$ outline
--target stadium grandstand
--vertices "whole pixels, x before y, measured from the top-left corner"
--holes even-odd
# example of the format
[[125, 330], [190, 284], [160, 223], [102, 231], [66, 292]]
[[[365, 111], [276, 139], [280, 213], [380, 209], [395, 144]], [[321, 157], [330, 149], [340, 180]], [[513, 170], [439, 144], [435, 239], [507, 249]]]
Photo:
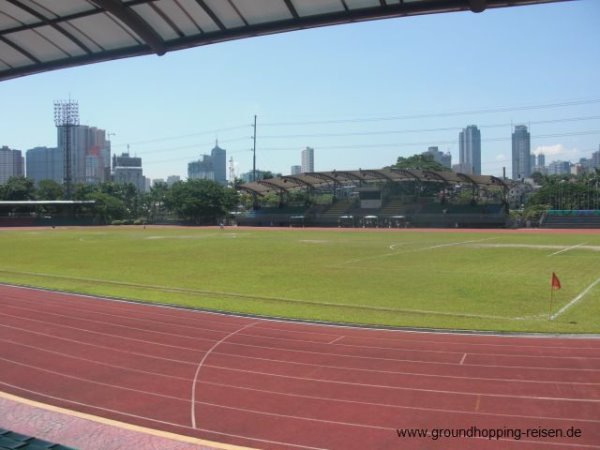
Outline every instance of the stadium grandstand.
[[478, 176], [439, 171], [386, 168], [384, 169], [319, 172], [305, 173], [255, 181], [241, 185], [239, 189], [252, 197], [252, 210], [237, 216], [237, 225], [260, 226], [378, 227], [391, 228], [418, 227], [456, 227], [485, 228], [504, 227], [507, 221], [508, 209], [507, 194], [510, 188], [505, 180], [492, 176]]

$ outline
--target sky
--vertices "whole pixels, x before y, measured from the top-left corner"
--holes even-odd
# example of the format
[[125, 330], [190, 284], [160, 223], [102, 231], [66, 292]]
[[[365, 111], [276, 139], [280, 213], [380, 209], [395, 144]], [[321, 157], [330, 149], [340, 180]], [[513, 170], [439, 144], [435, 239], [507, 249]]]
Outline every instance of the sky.
[[422, 153], [431, 145], [452, 154], [452, 163], [458, 163], [458, 133], [472, 123], [482, 130], [482, 174], [502, 175], [503, 166], [511, 176], [511, 127], [520, 123], [529, 126], [532, 152], [546, 154], [546, 163], [556, 160], [576, 161], [600, 149], [600, 0], [579, 0], [538, 5], [491, 9], [479, 14], [467, 12], [389, 19], [291, 32], [221, 43], [155, 56], [137, 57], [48, 72], [0, 82], [0, 144], [24, 151], [37, 146], [56, 146], [56, 130], [53, 120], [53, 101], [70, 98], [79, 102], [81, 123], [104, 129], [110, 134], [113, 154], [127, 151], [142, 158], [144, 174], [153, 179], [187, 175], [187, 164], [213, 149], [216, 139], [234, 161], [236, 175], [252, 169], [252, 123], [257, 115], [256, 168], [289, 175], [291, 166], [300, 164], [301, 150], [308, 146], [315, 149], [315, 171], [375, 169], [395, 163], [398, 157]]

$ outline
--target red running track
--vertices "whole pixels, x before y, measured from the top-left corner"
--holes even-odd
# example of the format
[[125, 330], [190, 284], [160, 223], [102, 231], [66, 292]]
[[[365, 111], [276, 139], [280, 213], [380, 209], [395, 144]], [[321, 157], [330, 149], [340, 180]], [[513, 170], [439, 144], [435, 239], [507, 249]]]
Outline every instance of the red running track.
[[[213, 441], [265, 449], [327, 448], [332, 449], [518, 449], [523, 450], [600, 448], [600, 338], [502, 336], [377, 330], [256, 319], [117, 301], [7, 286], [0, 287], [0, 390], [29, 399], [119, 421]], [[467, 429], [480, 437], [433, 439], [432, 429]], [[428, 429], [427, 437], [399, 437], [399, 430], [411, 428]], [[483, 437], [492, 428], [506, 435], [500, 440]], [[571, 437], [551, 435], [572, 430], [582, 435]]]

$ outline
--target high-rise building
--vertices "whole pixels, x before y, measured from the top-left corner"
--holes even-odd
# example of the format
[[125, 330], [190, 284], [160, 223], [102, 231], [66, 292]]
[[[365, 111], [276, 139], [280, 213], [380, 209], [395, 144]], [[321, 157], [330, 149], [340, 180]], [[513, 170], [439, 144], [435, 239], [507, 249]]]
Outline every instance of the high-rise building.
[[215, 181], [222, 185], [227, 185], [226, 168], [227, 170], [226, 151], [218, 146], [218, 141], [216, 141], [215, 146], [211, 151], [211, 155], [212, 165], [214, 173], [214, 181]]
[[554, 161], [548, 165], [548, 170], [547, 170], [549, 175], [556, 175], [569, 174], [570, 172], [570, 166], [571, 166], [570, 162], [566, 161]]
[[599, 150], [593, 153], [592, 154], [592, 159], [591, 157], [592, 163], [592, 167], [600, 169], [600, 147]]
[[188, 163], [188, 179], [205, 179], [214, 181], [214, 171], [212, 162], [212, 158], [208, 155], [201, 155], [201, 158], [199, 160]]
[[479, 130], [476, 125], [469, 125], [459, 133], [459, 164], [462, 172], [468, 174], [481, 175], [481, 135]]
[[304, 173], [310, 172], [314, 172], [314, 149], [310, 147], [306, 147], [301, 154], [301, 172]]
[[531, 175], [531, 169], [530, 134], [525, 125], [517, 125], [512, 135], [512, 179], [515, 180], [521, 179]]
[[444, 153], [439, 150], [437, 146], [430, 146], [427, 151], [422, 154], [425, 155], [431, 155], [433, 158], [433, 160], [450, 169], [452, 167], [451, 158], [450, 152]]
[[[106, 140], [106, 134], [105, 130], [100, 129], [83, 125], [70, 126], [70, 141], [69, 146], [71, 154], [71, 176], [73, 184], [82, 183], [93, 184], [105, 182], [110, 179], [110, 162], [111, 156], [110, 141]], [[67, 134], [64, 126], [57, 126], [57, 146], [63, 154], [63, 162], [66, 149], [66, 138]]]
[[223, 185], [227, 185], [226, 172], [226, 150], [219, 147], [217, 142], [211, 151], [211, 155], [202, 155], [199, 160], [188, 163], [188, 179], [205, 179], [217, 182]]
[[3, 145], [0, 149], [0, 184], [3, 184], [7, 182], [9, 178], [14, 177], [24, 176], [24, 159], [20, 150], [15, 150]]
[[132, 157], [127, 153], [122, 153], [121, 156], [113, 155], [113, 181], [117, 184], [133, 184], [139, 192], [144, 192], [146, 189], [146, 183], [144, 175], [143, 177], [142, 160], [140, 157]]
[[543, 153], [539, 153], [537, 157], [537, 166], [541, 168], [544, 168], [545, 166], [545, 156]]
[[31, 179], [37, 184], [43, 180], [52, 180], [60, 184], [64, 183], [64, 171], [63, 152], [58, 148], [36, 147], [26, 151], [26, 171], [27, 177]]
[[170, 175], [169, 177], [168, 175], [166, 182], [169, 187], [173, 185], [177, 182], [181, 181], [181, 179], [179, 175]]
[[291, 175], [297, 175], [301, 173], [302, 173], [302, 167], [299, 165], [292, 165], [290, 171]]

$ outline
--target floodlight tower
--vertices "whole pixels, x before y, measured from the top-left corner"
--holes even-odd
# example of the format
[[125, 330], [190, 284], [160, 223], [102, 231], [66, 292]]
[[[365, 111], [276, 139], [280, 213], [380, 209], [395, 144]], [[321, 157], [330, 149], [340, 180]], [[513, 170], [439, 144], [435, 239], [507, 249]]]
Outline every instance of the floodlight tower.
[[64, 174], [65, 196], [68, 200], [72, 196], [72, 140], [73, 128], [79, 125], [79, 112], [78, 103], [69, 99], [68, 101], [54, 101], [54, 120], [59, 133], [63, 132], [63, 146]]

